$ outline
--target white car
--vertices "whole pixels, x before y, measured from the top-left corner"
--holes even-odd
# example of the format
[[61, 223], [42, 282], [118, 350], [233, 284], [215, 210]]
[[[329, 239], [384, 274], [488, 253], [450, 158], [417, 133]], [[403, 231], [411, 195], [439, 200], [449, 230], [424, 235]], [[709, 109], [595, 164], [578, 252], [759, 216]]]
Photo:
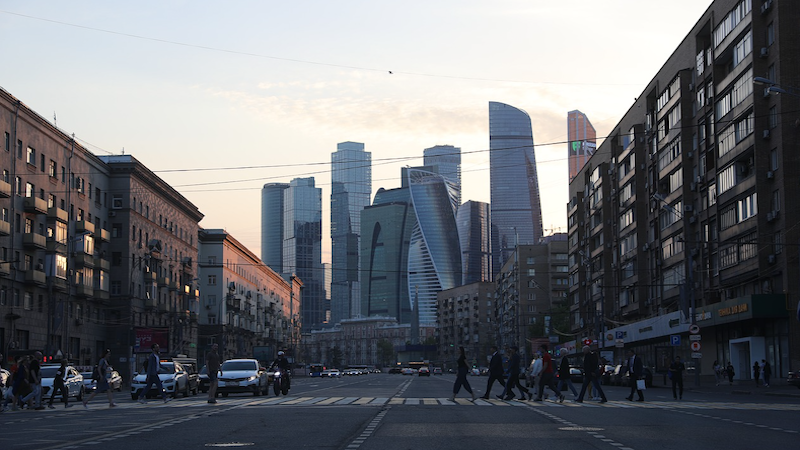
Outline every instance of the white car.
[[[67, 366], [66, 370], [65, 385], [68, 391], [69, 397], [73, 397], [79, 401], [83, 399], [85, 393], [83, 376], [72, 366]], [[56, 373], [61, 365], [51, 365], [47, 364], [41, 366], [40, 372], [42, 379], [42, 397], [43, 401], [51, 396]], [[56, 398], [60, 400], [61, 396], [60, 391]]]
[[230, 393], [251, 393], [256, 396], [268, 393], [268, 376], [266, 371], [256, 359], [232, 359], [224, 362], [220, 369], [221, 374], [218, 378], [218, 385], [217, 392], [226, 398]]
[[[188, 375], [183, 367], [180, 363], [169, 361], [160, 361], [159, 377], [166, 394], [176, 398], [178, 393], [182, 393], [184, 397], [188, 397], [189, 391]], [[135, 373], [131, 383], [131, 398], [134, 400], [138, 399], [140, 392], [145, 388], [147, 380], [147, 373]], [[154, 383], [148, 392], [148, 397], [161, 397]]]
[[341, 376], [341, 372], [337, 369], [326, 369], [321, 373], [321, 377], [336, 378], [340, 378]]

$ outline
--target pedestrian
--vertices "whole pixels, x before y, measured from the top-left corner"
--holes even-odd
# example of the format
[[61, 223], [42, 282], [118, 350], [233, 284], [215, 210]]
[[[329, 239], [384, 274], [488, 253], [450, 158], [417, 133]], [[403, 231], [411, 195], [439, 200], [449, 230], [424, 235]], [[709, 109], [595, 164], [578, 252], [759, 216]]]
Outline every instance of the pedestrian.
[[171, 400], [167, 397], [159, 376], [160, 368], [160, 356], [159, 354], [160, 348], [158, 344], [155, 343], [150, 346], [152, 351], [146, 361], [146, 381], [145, 388], [139, 393], [138, 400], [139, 403], [145, 404], [146, 402], [145, 398], [152, 385], [155, 384], [161, 394], [163, 402], [166, 403]]
[[505, 400], [514, 400], [514, 394], [513, 390], [515, 387], [519, 389], [521, 399], [525, 400], [527, 395], [529, 401], [532, 397], [532, 396], [529, 390], [522, 386], [519, 380], [520, 366], [519, 348], [513, 345], [510, 349], [509, 376], [506, 388], [506, 393]]
[[463, 386], [467, 392], [471, 394], [473, 402], [477, 398], [475, 393], [472, 389], [467, 378], [467, 375], [469, 368], [466, 362], [465, 350], [464, 347], [459, 347], [459, 357], [457, 360], [457, 377], [453, 387], [453, 391], [449, 401], [454, 401], [455, 397]]
[[729, 383], [731, 386], [733, 383], [733, 379], [735, 375], [734, 367], [733, 367], [731, 362], [729, 361], [726, 367], [726, 372], [728, 377]]
[[503, 378], [504, 371], [503, 367], [502, 356], [499, 354], [497, 345], [491, 347], [492, 354], [489, 365], [489, 371], [486, 391], [482, 399], [490, 399], [491, 387], [496, 379], [505, 389], [506, 384]]
[[207, 356], [206, 364], [209, 380], [208, 403], [216, 403], [216, 393], [218, 385], [218, 374], [221, 373], [221, 366], [220, 357], [218, 351], [218, 344], [214, 343], [212, 346], [211, 351]]
[[753, 379], [754, 377], [756, 387], [760, 386], [759, 385], [760, 373], [760, 367], [758, 361], [755, 361], [752, 369], [753, 375]]
[[724, 369], [717, 359], [715, 360], [713, 364], [713, 368], [715, 376], [716, 386], [718, 386], [722, 383]]
[[30, 391], [30, 386], [27, 380], [26, 360], [28, 356], [19, 356], [15, 359], [15, 363], [11, 369], [12, 374], [10, 382], [11, 386], [6, 391], [0, 411], [5, 411], [7, 405], [10, 401], [12, 405], [12, 411], [18, 410], [18, 401], [23, 395], [27, 395]]
[[[670, 366], [668, 371], [672, 384], [673, 397], [675, 400], [682, 399], [683, 389], [684, 391], [683, 377], [683, 373], [686, 369], [685, 364], [681, 360], [681, 356], [676, 356], [674, 362]], [[676, 392], [676, 386], [678, 389]]]
[[564, 356], [561, 361], [559, 368], [559, 380], [557, 385], [557, 389], [559, 393], [563, 391], [563, 387], [566, 385], [570, 389], [573, 394], [573, 400], [577, 399], [578, 393], [571, 380], [570, 366], [568, 358]]
[[629, 374], [629, 378], [631, 386], [630, 394], [626, 399], [632, 402], [634, 393], [638, 395], [637, 401], [644, 401], [643, 391], [639, 389], [637, 381], [643, 376], [643, 364], [641, 359], [632, 348], [627, 351], [627, 365], [626, 369]]
[[88, 409], [88, 403], [99, 393], [106, 393], [110, 408], [118, 406], [113, 402], [113, 389], [110, 388], [108, 381], [111, 375], [111, 372], [108, 360], [110, 356], [110, 349], [106, 349], [102, 354], [95, 370], [97, 371], [96, 386], [94, 392], [82, 402], [85, 409]]
[[[531, 387], [531, 391], [538, 393], [540, 381], [540, 376], [542, 372], [543, 364], [541, 351], [537, 350], [531, 363], [530, 368], [531, 380], [532, 378]], [[544, 393], [544, 399], [548, 399], [550, 394]]]
[[549, 353], [547, 344], [542, 344], [539, 348], [542, 354], [542, 371], [539, 378], [538, 395], [533, 401], [543, 401], [544, 390], [545, 386], [549, 387], [555, 394], [555, 397], [558, 401], [563, 403], [565, 397], [556, 388], [554, 381], [554, 369], [551, 355]]
[[761, 367], [764, 381], [764, 385], [765, 387], [769, 387], [771, 374], [771, 367], [769, 363], [764, 359], [762, 359], [762, 363]]
[[28, 380], [31, 387], [31, 392], [20, 400], [24, 404], [28, 404], [29, 409], [32, 408], [36, 410], [44, 410], [45, 408], [42, 404], [41, 400], [42, 394], [41, 371], [41, 364], [40, 362], [43, 356], [41, 352], [36, 351], [31, 359], [29, 359], [28, 370]]
[[74, 406], [69, 404], [69, 394], [65, 384], [65, 381], [67, 373], [67, 361], [62, 358], [60, 367], [58, 368], [53, 381], [53, 386], [51, 396], [49, 401], [48, 408], [55, 409], [53, 405], [54, 399], [57, 393], [61, 393], [62, 400], [65, 404], [65, 409]]
[[599, 395], [601, 399], [600, 402], [604, 403], [608, 401], [599, 383], [599, 359], [595, 352], [592, 352], [589, 346], [584, 346], [582, 350], [583, 354], [583, 362], [584, 378], [581, 390], [576, 401], [582, 404], [587, 387], [591, 384]]

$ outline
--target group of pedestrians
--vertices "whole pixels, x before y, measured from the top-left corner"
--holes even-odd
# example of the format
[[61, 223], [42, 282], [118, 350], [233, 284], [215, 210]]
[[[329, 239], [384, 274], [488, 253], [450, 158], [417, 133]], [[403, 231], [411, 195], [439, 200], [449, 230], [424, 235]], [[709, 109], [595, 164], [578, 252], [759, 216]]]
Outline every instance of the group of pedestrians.
[[10, 386], [5, 388], [0, 405], [0, 412], [5, 411], [10, 402], [12, 411], [24, 408], [37, 410], [41, 410], [45, 409], [42, 403], [41, 362], [43, 357], [42, 353], [38, 351], [31, 355], [18, 356], [15, 360], [15, 364], [11, 369]]

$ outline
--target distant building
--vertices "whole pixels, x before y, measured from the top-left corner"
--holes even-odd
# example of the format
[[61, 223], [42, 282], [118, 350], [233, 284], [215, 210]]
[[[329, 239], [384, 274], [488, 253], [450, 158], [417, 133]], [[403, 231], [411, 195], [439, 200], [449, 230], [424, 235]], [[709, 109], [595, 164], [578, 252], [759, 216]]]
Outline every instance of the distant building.
[[467, 201], [457, 210], [456, 221], [461, 249], [461, 254], [463, 269], [462, 285], [471, 284], [477, 282], [484, 282], [493, 281], [491, 250], [490, 205], [484, 202], [472, 201]]
[[459, 347], [465, 347], [469, 365], [487, 366], [486, 356], [490, 354], [490, 346], [498, 344], [496, 337], [496, 311], [495, 296], [496, 286], [494, 282], [475, 282], [439, 292], [437, 296], [437, 311], [438, 359], [448, 368], [456, 368], [455, 363], [459, 355]]
[[261, 260], [269, 267], [279, 273], [283, 273], [284, 206], [284, 200], [285, 190], [290, 186], [286, 183], [268, 183], [263, 186], [261, 194]]
[[531, 121], [527, 113], [509, 105], [497, 102], [489, 102], [490, 155], [490, 174], [493, 268], [495, 272], [505, 263], [513, 252], [516, 244], [524, 245], [537, 243], [543, 235], [543, 226]]
[[359, 315], [361, 303], [359, 253], [361, 233], [361, 214], [363, 209], [369, 205], [372, 187], [371, 180], [371, 153], [364, 151], [364, 143], [344, 142], [337, 145], [337, 151], [332, 154], [331, 175], [332, 179], [331, 208], [331, 230], [332, 274], [330, 298], [331, 302], [331, 320], [335, 323]]
[[571, 182], [580, 171], [594, 152], [596, 147], [596, 131], [585, 114], [577, 110], [568, 112], [568, 161], [569, 181]]
[[436, 167], [436, 172], [455, 185], [457, 189], [457, 195], [456, 204], [461, 205], [461, 148], [450, 145], [438, 145], [424, 150], [423, 166]]

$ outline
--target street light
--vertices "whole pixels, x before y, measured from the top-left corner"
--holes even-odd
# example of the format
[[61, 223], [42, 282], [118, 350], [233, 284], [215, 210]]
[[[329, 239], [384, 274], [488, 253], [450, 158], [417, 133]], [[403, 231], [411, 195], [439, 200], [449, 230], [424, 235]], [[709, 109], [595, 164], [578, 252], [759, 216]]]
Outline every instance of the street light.
[[753, 80], [754, 84], [759, 85], [763, 85], [767, 86], [765, 89], [765, 94], [772, 95], [778, 95], [783, 94], [796, 97], [800, 97], [800, 93], [794, 91], [800, 91], [798, 88], [788, 87], [782, 88], [780, 84], [775, 82], [770, 79], [762, 77], [754, 77]]

